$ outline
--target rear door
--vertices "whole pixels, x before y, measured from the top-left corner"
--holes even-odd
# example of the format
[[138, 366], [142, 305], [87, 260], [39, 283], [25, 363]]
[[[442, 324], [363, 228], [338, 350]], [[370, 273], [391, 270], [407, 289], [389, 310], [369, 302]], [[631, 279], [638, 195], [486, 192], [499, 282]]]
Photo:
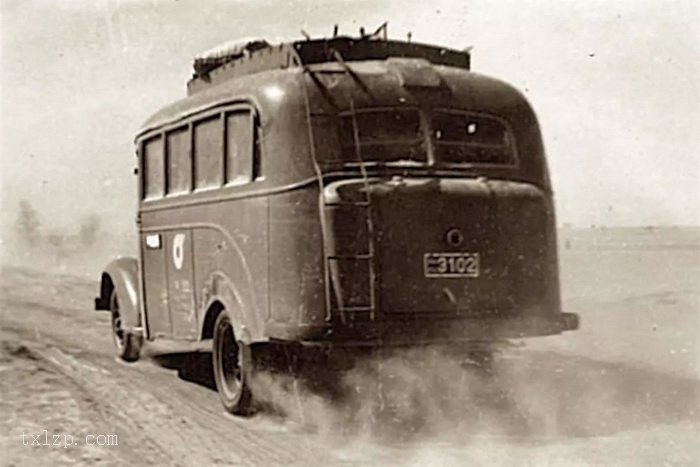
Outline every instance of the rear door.
[[167, 290], [170, 315], [172, 326], [173, 336], [177, 338], [188, 339], [196, 338], [197, 328], [197, 320], [195, 307], [193, 254], [192, 243], [192, 229], [182, 229], [166, 232], [165, 237], [166, 253], [165, 260], [168, 282]]
[[150, 336], [159, 337], [171, 335], [172, 330], [168, 305], [168, 292], [165, 257], [165, 249], [163, 243], [163, 235], [159, 233], [142, 233], [141, 248], [142, 255], [143, 283], [147, 322]]
[[[141, 211], [139, 215], [139, 223], [142, 227], [141, 234], [141, 258], [143, 281], [143, 290], [147, 323], [149, 335], [155, 337], [170, 336], [172, 332], [168, 304], [168, 291], [165, 259], [166, 255], [163, 234], [155, 229], [150, 228], [153, 221], [153, 214]], [[165, 194], [165, 173], [164, 154], [165, 146], [162, 135], [158, 134], [143, 141], [140, 156], [140, 172], [142, 176], [142, 200], [147, 203], [161, 199]]]
[[507, 285], [500, 277], [507, 265], [502, 262], [499, 253], [496, 203], [489, 188], [483, 183], [473, 180], [454, 180], [406, 180], [403, 185], [390, 190], [378, 190], [372, 195], [373, 203], [377, 208], [377, 249], [380, 253], [380, 279], [382, 308], [389, 313], [465, 313], [474, 315], [493, 312], [497, 309], [504, 310], [501, 302]]

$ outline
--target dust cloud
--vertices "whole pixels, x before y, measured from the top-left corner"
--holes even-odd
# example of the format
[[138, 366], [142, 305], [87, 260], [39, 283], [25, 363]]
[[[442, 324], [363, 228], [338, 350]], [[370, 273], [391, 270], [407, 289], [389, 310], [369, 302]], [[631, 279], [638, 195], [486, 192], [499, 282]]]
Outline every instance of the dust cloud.
[[60, 226], [52, 216], [42, 215], [32, 202], [26, 199], [19, 200], [16, 217], [6, 223], [12, 228], [2, 238], [0, 252], [2, 256], [0, 263], [4, 266], [16, 266], [49, 272], [63, 273], [92, 278], [98, 277], [104, 265], [116, 256], [127, 255], [135, 256], [136, 250], [135, 236], [121, 234], [112, 231], [109, 224], [105, 224], [102, 217], [96, 212], [89, 212], [68, 225]]
[[[290, 420], [307, 434], [307, 450], [320, 444], [332, 447], [348, 456], [366, 456], [376, 462], [388, 448], [400, 447], [400, 464], [433, 463], [439, 458], [439, 465], [453, 465], [442, 457], [452, 449], [467, 449], [471, 458], [489, 443], [516, 449], [519, 445], [613, 433], [637, 425], [649, 412], [643, 401], [621, 401], [621, 395], [629, 392], [629, 384], [644, 384], [645, 377], [634, 373], [635, 383], [609, 376], [615, 371], [597, 362], [569, 361], [562, 357], [512, 348], [506, 350], [485, 367], [440, 349], [423, 348], [392, 351], [390, 355], [368, 357], [361, 360], [351, 369], [340, 374], [331, 387], [319, 387], [318, 382], [326, 374], [323, 368], [315, 368], [297, 377], [287, 374], [261, 373], [253, 381], [253, 392], [269, 416]], [[618, 407], [617, 422], [605, 414]], [[693, 389], [689, 387], [685, 398], [692, 398]], [[669, 414], [681, 408], [666, 406]], [[463, 457], [456, 454], [454, 466]], [[497, 460], [492, 454], [482, 460]]]

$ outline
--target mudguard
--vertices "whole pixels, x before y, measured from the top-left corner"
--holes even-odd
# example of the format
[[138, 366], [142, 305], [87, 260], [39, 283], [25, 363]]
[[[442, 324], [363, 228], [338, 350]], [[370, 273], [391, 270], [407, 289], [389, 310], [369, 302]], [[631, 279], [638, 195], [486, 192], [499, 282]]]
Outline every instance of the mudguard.
[[105, 268], [102, 274], [100, 288], [100, 296], [95, 299], [95, 310], [109, 310], [109, 302], [112, 289], [116, 289], [119, 299], [120, 313], [124, 330], [137, 334], [143, 331], [141, 320], [141, 316], [139, 296], [139, 267], [138, 262], [135, 258], [125, 257], [119, 257], [110, 262]]
[[[237, 339], [247, 344], [257, 341], [264, 340], [261, 334], [261, 327], [257, 322], [255, 318], [256, 315], [247, 307], [240, 293], [231, 281], [223, 274], [219, 272], [214, 272], [205, 282], [205, 286], [201, 292], [201, 296], [204, 300], [205, 305], [202, 310], [206, 310], [207, 314], [213, 312], [213, 303], [220, 303], [229, 317]], [[201, 338], [204, 338], [205, 328], [207, 322], [211, 322], [211, 318], [208, 316], [201, 320], [202, 323]]]

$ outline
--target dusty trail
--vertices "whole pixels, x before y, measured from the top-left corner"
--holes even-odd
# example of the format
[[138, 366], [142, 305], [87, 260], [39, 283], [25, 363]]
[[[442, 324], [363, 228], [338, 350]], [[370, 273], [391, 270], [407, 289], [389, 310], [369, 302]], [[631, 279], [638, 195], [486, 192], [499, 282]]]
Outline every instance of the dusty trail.
[[[136, 446], [148, 443], [162, 453], [161, 458], [180, 465], [273, 465], [308, 464], [311, 458], [298, 450], [299, 440], [281, 430], [279, 424], [260, 418], [247, 420], [232, 417], [220, 410], [216, 393], [205, 387], [185, 382], [177, 377], [177, 372], [160, 366], [147, 358], [135, 364], [126, 364], [114, 358], [107, 317], [84, 308], [70, 308], [81, 305], [93, 290], [95, 284], [70, 277], [53, 277], [22, 270], [14, 270], [3, 274], [2, 340], [26, 349], [33, 359], [42, 361], [54, 371], [65, 376], [96, 403], [103, 417], [116, 423], [119, 435], [138, 433]], [[165, 363], [174, 358], [165, 356], [160, 360]], [[318, 447], [311, 455], [320, 453]], [[55, 305], [64, 302], [65, 307]]]
[[[373, 419], [373, 426], [360, 423], [347, 433], [348, 407], [333, 407], [310, 397], [299, 401], [304, 415], [284, 417], [265, 413], [244, 420], [224, 413], [211, 386], [207, 353], [177, 352], [163, 346], [150, 346], [147, 357], [132, 365], [115, 360], [107, 315], [92, 312], [90, 302], [97, 284], [77, 277], [8, 268], [2, 271], [0, 297], [0, 378], [3, 439], [1, 460], [3, 465], [88, 465], [97, 461], [110, 465], [424, 465], [695, 465], [700, 457], [700, 414], [697, 409], [700, 398], [697, 351], [698, 291], [693, 286], [649, 291], [619, 300], [614, 293], [601, 297], [591, 312], [591, 301], [570, 299], [568, 310], [583, 313], [585, 326], [579, 333], [533, 341], [525, 348], [505, 353], [494, 378], [485, 385], [435, 360], [419, 367], [397, 366], [387, 381], [398, 391], [408, 378], [419, 374], [430, 383], [417, 383], [418, 390], [408, 393], [396, 392], [405, 405], [393, 418]], [[22, 446], [21, 431], [35, 432], [42, 429], [83, 435], [87, 433], [117, 433], [120, 446], [76, 446], [68, 449]], [[314, 422], [304, 426], [300, 419]]]

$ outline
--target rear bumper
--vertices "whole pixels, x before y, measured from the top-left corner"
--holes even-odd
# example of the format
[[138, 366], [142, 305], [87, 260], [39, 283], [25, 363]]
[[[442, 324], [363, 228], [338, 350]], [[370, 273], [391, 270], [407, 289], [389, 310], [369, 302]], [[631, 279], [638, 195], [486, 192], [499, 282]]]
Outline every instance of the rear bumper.
[[579, 328], [579, 315], [572, 313], [560, 313], [551, 317], [468, 319], [400, 319], [354, 322], [356, 323], [296, 326], [271, 324], [268, 328], [268, 334], [272, 340], [295, 341], [304, 345], [354, 347], [404, 346], [466, 343], [471, 341], [484, 342], [502, 339], [511, 339], [553, 335]]

